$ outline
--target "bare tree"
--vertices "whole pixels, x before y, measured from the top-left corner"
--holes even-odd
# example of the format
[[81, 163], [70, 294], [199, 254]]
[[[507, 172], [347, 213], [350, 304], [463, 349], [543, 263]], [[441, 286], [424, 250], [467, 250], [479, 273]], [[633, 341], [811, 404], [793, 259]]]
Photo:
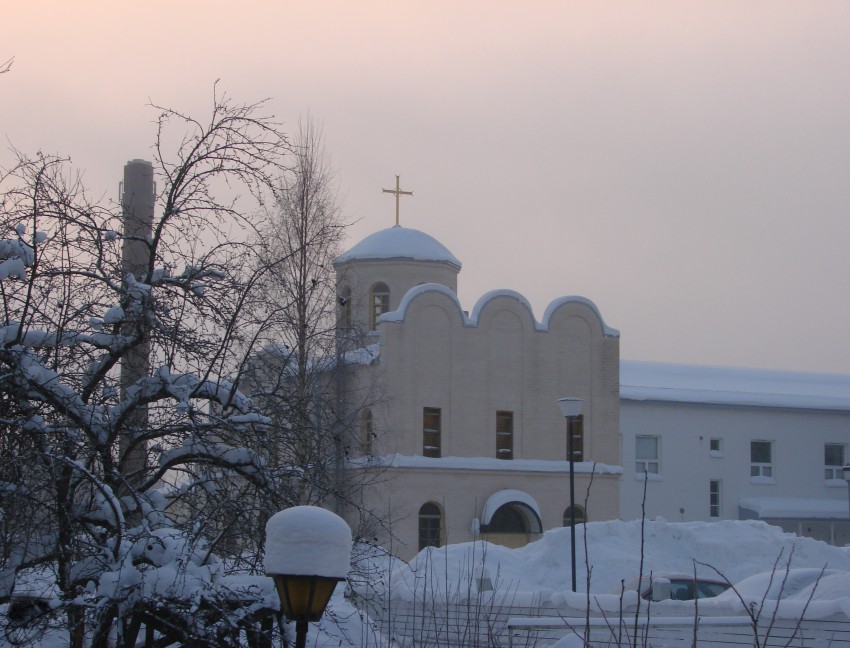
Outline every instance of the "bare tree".
[[[253, 360], [252, 388], [263, 410], [274, 420], [271, 429], [276, 464], [292, 475], [274, 508], [305, 503], [331, 506], [341, 513], [344, 504], [357, 504], [351, 496], [363, 484], [347, 482], [354, 474], [343, 470], [349, 447], [359, 439], [359, 411], [374, 396], [370, 393], [361, 396], [360, 402], [352, 403], [345, 380], [349, 337], [337, 333], [339, 305], [332, 262], [339, 253], [346, 226], [338, 205], [336, 178], [324, 148], [322, 132], [309, 118], [301, 118], [293, 142], [293, 161], [278, 179], [277, 203], [266, 211], [267, 228], [263, 233], [264, 264], [273, 270], [266, 276], [265, 293], [276, 314], [270, 338]], [[369, 512], [361, 510], [361, 518], [369, 518]], [[357, 472], [358, 481], [366, 477]]]
[[[132, 645], [142, 623], [178, 641], [218, 642], [222, 632], [232, 632], [235, 622], [215, 584], [226, 567], [217, 559], [219, 506], [234, 505], [218, 493], [238, 487], [246, 520], [252, 505], [278, 489], [280, 474], [269, 466], [264, 418], [236, 386], [245, 365], [274, 315], [274, 307], [256, 290], [269, 270], [250, 243], [258, 207], [273, 198], [289, 147], [277, 123], [263, 115], [264, 104], [237, 104], [215, 90], [210, 117], [203, 122], [172, 109], [154, 106], [159, 113], [154, 165], [159, 190], [151, 234], [140, 239], [145, 256], [138, 273], [121, 271], [121, 208], [91, 201], [65, 158], [17, 153], [17, 163], [0, 174], [0, 228], [8, 237], [0, 241], [0, 440], [3, 452], [0, 462], [0, 604], [38, 586], [52, 614], [64, 614], [72, 646], [104, 646], [116, 636], [122, 645]], [[149, 345], [150, 371], [119, 390], [119, 369], [141, 345]], [[129, 469], [125, 461], [135, 451], [142, 463]]]
[[14, 57], [13, 57], [0, 64], [0, 74], [8, 72], [11, 68], [14, 61]]

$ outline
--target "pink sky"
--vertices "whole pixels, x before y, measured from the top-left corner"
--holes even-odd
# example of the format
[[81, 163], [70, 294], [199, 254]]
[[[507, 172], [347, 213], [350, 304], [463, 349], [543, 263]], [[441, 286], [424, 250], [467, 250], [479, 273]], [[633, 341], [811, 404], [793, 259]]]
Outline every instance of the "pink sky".
[[[511, 288], [525, 294], [540, 318], [549, 300], [575, 293], [593, 299], [608, 324], [621, 330], [623, 358], [850, 373], [850, 347], [845, 338], [850, 314], [850, 218], [850, 68], [849, 64], [850, 4], [843, 1], [567, 2], [255, 2], [50, 2], [34, 0], [4, 6], [0, 28], [0, 62], [14, 55], [13, 70], [0, 78], [0, 130], [9, 143], [30, 153], [40, 149], [70, 155], [95, 193], [114, 198], [125, 160], [148, 156], [153, 134], [150, 100], [204, 116], [216, 78], [233, 98], [249, 102], [269, 96], [271, 110], [289, 127], [306, 110], [324, 126], [327, 147], [338, 172], [344, 213], [353, 221], [350, 243], [394, 222], [394, 201], [380, 192], [398, 175], [415, 196], [402, 200], [401, 223], [438, 237], [464, 264], [458, 295], [467, 309], [488, 289]], [[3, 149], [0, 166], [12, 159]]]

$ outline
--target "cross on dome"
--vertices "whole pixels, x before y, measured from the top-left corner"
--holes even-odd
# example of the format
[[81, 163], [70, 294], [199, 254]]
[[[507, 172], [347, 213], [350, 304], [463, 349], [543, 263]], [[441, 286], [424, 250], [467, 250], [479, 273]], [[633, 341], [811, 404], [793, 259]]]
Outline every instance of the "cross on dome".
[[400, 189], [400, 176], [396, 174], [396, 185], [395, 189], [382, 189], [382, 192], [391, 194], [395, 195], [396, 205], [396, 225], [399, 225], [399, 204], [401, 195], [413, 195], [413, 191], [404, 191]]

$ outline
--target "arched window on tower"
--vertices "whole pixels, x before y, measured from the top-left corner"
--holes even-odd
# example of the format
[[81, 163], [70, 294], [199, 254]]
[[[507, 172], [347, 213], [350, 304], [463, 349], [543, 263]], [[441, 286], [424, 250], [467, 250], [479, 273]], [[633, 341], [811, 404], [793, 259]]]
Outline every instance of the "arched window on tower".
[[[586, 512], [579, 506], [575, 506], [575, 513], [574, 517], [576, 525], [586, 523]], [[573, 507], [569, 507], [564, 511], [563, 522], [563, 527], [570, 527], [572, 518], [571, 513], [571, 508]]]
[[370, 456], [373, 452], [373, 440], [374, 436], [373, 429], [373, 416], [370, 408], [363, 411], [362, 420], [362, 445], [363, 453]]
[[345, 285], [341, 290], [338, 297], [339, 309], [339, 328], [346, 330], [351, 328], [352, 324], [351, 292], [351, 288]]
[[370, 292], [370, 329], [375, 330], [377, 326], [378, 320], [382, 314], [389, 311], [390, 293], [389, 287], [385, 283], [379, 282], [374, 285]]
[[419, 509], [419, 550], [429, 547], [439, 547], [442, 543], [442, 513], [438, 505], [432, 502], [427, 502]]

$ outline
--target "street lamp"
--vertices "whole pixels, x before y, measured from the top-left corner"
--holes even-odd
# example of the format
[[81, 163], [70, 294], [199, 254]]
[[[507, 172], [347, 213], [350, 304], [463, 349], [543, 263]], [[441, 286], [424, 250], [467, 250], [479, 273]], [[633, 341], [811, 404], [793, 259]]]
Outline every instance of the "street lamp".
[[305, 648], [308, 623], [318, 621], [322, 616], [337, 583], [345, 579], [349, 571], [352, 542], [351, 530], [344, 520], [330, 511], [314, 506], [298, 506], [278, 512], [269, 519], [266, 525], [266, 542], [264, 562], [266, 573], [273, 578], [280, 599], [281, 611], [289, 620], [296, 622], [296, 648]]
[[842, 467], [843, 476], [845, 480], [848, 485], [848, 502], [850, 502], [850, 461]]
[[570, 505], [570, 530], [572, 582], [572, 591], [577, 592], [576, 578], [575, 523], [575, 501], [573, 436], [575, 420], [581, 415], [583, 400], [578, 398], [566, 397], [558, 400], [557, 402], [562, 414], [567, 419], [567, 450], [569, 465]]

